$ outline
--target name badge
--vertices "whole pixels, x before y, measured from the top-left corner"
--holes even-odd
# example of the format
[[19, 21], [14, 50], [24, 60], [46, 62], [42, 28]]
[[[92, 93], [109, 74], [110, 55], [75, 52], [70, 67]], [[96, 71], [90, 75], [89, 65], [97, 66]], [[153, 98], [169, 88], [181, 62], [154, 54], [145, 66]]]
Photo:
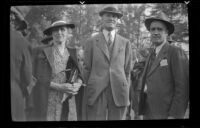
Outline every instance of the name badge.
[[161, 59], [160, 66], [167, 66], [168, 64], [167, 59], [163, 59], [162, 61]]

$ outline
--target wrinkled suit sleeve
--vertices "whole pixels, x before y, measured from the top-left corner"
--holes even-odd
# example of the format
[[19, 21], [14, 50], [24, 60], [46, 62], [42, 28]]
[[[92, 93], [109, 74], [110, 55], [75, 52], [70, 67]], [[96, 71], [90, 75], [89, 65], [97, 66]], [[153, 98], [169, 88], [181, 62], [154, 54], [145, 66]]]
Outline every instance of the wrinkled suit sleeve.
[[26, 88], [30, 83], [32, 79], [32, 62], [30, 53], [28, 49], [28, 47], [26, 47], [23, 49], [22, 58], [23, 58], [22, 61], [22, 66], [21, 70], [20, 74], [21, 72], [22, 84], [20, 84], [24, 87], [22, 87], [23, 89], [24, 95], [27, 95], [27, 90]]
[[93, 52], [92, 41], [93, 40], [89, 39], [85, 42], [84, 49], [84, 68], [83, 72], [84, 76], [84, 80], [87, 84], [87, 82], [89, 78], [90, 73], [92, 66], [92, 58]]
[[125, 67], [124, 67], [126, 78], [130, 86], [130, 77], [132, 66], [132, 53], [131, 44], [128, 40], [127, 42], [125, 52]]
[[183, 118], [188, 104], [189, 96], [189, 64], [188, 59], [186, 55], [182, 49], [178, 48], [176, 49], [171, 50], [171, 69], [172, 77], [174, 84], [174, 94], [169, 113], [169, 116], [172, 116], [176, 118]]

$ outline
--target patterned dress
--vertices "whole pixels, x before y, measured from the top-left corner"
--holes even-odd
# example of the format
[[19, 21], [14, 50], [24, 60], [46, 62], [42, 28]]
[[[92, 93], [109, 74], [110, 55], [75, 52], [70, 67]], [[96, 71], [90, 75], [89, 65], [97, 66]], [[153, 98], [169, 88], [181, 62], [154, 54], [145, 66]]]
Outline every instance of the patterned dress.
[[[47, 116], [47, 120], [50, 121], [60, 121], [61, 117], [62, 109], [62, 102], [64, 97], [65, 99], [68, 95], [68, 94], [61, 92], [51, 88], [52, 89], [49, 89], [48, 101]], [[66, 76], [65, 72], [63, 72], [66, 68], [67, 63], [69, 58], [69, 54], [67, 49], [66, 47], [65, 52], [63, 56], [60, 53], [56, 47], [53, 47], [53, 54], [54, 62], [53, 77], [54, 75], [52, 82], [59, 83], [65, 83], [66, 81]], [[68, 120], [77, 120], [76, 110], [73, 108], [76, 108], [75, 99], [75, 98], [73, 95], [72, 97], [69, 101], [69, 111]]]

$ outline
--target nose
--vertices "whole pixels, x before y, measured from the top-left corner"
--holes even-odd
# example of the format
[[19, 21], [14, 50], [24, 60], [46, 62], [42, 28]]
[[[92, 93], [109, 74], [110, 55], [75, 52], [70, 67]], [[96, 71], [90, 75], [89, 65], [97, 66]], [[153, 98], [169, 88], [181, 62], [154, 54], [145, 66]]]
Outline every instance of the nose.
[[58, 32], [60, 35], [62, 33], [61, 29], [58, 29], [57, 33]]
[[156, 28], [153, 32], [154, 37], [155, 36], [159, 35], [159, 32]]

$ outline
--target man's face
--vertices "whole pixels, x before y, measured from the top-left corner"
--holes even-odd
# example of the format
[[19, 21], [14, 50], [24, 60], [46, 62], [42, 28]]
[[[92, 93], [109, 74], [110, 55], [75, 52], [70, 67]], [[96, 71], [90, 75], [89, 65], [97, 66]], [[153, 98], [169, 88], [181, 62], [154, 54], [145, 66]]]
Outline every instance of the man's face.
[[154, 45], [157, 46], [161, 45], [162, 43], [166, 41], [168, 34], [168, 32], [166, 28], [165, 24], [160, 21], [153, 21], [150, 26], [150, 28], [151, 40]]
[[62, 43], [67, 41], [69, 34], [69, 32], [70, 28], [64, 27], [56, 27], [58, 28], [54, 28], [52, 31], [53, 40], [57, 43]]
[[103, 27], [109, 31], [110, 31], [116, 28], [118, 18], [117, 15], [115, 15], [111, 13], [105, 13], [105, 15], [104, 13], [102, 17]]

